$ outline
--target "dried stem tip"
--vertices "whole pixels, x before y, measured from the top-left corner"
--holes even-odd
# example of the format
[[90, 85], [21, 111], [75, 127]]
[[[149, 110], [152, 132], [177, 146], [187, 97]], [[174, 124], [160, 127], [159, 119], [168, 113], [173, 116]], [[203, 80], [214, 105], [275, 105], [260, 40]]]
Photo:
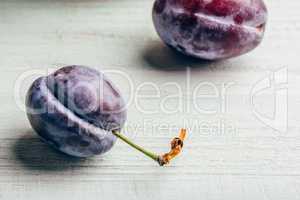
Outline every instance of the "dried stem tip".
[[141, 152], [145, 155], [157, 162], [162, 166], [169, 163], [171, 159], [172, 159], [180, 153], [183, 146], [183, 141], [186, 135], [186, 129], [181, 129], [181, 131], [179, 137], [174, 138], [171, 143], [171, 149], [169, 153], [164, 154], [161, 156], [157, 154], [147, 150], [140, 146], [134, 143], [129, 139], [116, 130], [112, 131], [112, 133], [123, 141], [128, 144], [135, 149]]
[[181, 129], [179, 137], [174, 138], [171, 142], [171, 149], [169, 153], [164, 154], [161, 156], [159, 156], [158, 161], [161, 166], [162, 166], [169, 163], [171, 159], [172, 159], [178, 155], [181, 151], [183, 147], [183, 142], [185, 138], [186, 134], [186, 129]]

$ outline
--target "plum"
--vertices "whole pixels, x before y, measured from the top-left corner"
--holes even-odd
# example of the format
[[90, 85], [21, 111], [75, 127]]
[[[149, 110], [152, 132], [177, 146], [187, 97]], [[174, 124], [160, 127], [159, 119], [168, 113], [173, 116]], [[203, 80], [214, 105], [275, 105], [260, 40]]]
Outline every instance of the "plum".
[[267, 10], [263, 0], [156, 0], [153, 9], [153, 21], [157, 32], [163, 41], [169, 46], [187, 55], [203, 59], [214, 60], [229, 58], [241, 55], [250, 51], [259, 45], [262, 40], [264, 34], [267, 18]]
[[120, 133], [121, 130], [126, 120], [127, 113], [124, 101], [119, 91], [113, 83], [102, 73], [88, 67], [82, 66], [66, 66], [47, 76], [38, 78], [31, 86], [27, 94], [26, 101], [26, 109], [28, 118], [33, 128], [42, 139], [46, 143], [58, 150], [69, 155], [79, 157], [88, 157], [105, 153], [111, 149], [115, 143], [117, 137], [162, 165], [166, 164], [180, 152], [185, 134], [185, 130], [182, 130], [179, 138], [172, 139], [172, 150], [168, 153], [161, 156], [148, 151], [132, 142]]
[[46, 77], [42, 77], [36, 80], [29, 89], [26, 100], [27, 115], [32, 126], [45, 142], [59, 150], [70, 155], [81, 157], [86, 157], [107, 152], [114, 144], [117, 137], [110, 133], [114, 130], [120, 130], [124, 125], [126, 118], [126, 111], [124, 101], [116, 87], [101, 73], [93, 69], [82, 66], [67, 66]]

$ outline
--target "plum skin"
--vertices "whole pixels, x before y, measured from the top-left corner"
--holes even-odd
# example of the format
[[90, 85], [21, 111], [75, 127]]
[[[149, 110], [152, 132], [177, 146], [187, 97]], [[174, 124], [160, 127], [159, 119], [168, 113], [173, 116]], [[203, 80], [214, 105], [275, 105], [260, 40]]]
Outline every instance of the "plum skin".
[[79, 157], [88, 157], [105, 153], [110, 150], [115, 143], [117, 137], [112, 134], [112, 130], [120, 130], [123, 126], [126, 120], [126, 113], [125, 104], [123, 99], [119, 92], [109, 79], [101, 73], [91, 68], [80, 66], [68, 66], [60, 69], [46, 77], [41, 77], [34, 81], [27, 93], [26, 102], [26, 109], [28, 118], [33, 128], [42, 139], [44, 141], [56, 149], [69, 155]]
[[252, 50], [260, 44], [264, 35], [265, 28], [267, 20], [267, 10], [263, 0], [156, 0], [154, 4], [152, 16], [155, 28], [158, 34], [165, 43], [169, 46], [184, 54], [202, 59], [215, 60], [229, 58], [244, 54]]

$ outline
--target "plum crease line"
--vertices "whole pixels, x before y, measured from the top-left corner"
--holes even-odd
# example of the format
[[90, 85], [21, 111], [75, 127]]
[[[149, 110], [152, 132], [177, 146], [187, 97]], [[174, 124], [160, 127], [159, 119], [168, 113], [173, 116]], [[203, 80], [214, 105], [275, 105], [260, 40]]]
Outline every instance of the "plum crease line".
[[[73, 123], [79, 124], [82, 123], [82, 126], [89, 132], [96, 132], [97, 136], [98, 136], [101, 138], [105, 137], [106, 133], [106, 130], [89, 123], [84, 119], [80, 117], [74, 113], [68, 108], [64, 106], [62, 102], [56, 97], [48, 87], [45, 81], [44, 76], [41, 81], [42, 81], [41, 84], [42, 87], [45, 87], [46, 91], [45, 97], [47, 98], [49, 104], [52, 101], [54, 107], [61, 113], [65, 113], [68, 117], [68, 118], [72, 120], [72, 124]], [[56, 100], [54, 103], [52, 99]], [[66, 110], [61, 109], [63, 108], [66, 108]]]

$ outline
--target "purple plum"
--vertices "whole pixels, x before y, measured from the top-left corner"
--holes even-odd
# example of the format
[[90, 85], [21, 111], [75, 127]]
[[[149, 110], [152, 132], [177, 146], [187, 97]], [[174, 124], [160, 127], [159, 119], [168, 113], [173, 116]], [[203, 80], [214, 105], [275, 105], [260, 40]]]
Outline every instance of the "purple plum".
[[108, 78], [103, 74], [91, 68], [80, 66], [66, 66], [47, 76], [38, 78], [31, 86], [28, 92], [26, 100], [27, 115], [32, 126], [37, 133], [46, 143], [51, 145], [56, 149], [67, 154], [78, 157], [89, 157], [95, 155], [102, 154], [110, 150], [116, 141], [116, 136], [111, 132], [120, 130], [123, 126], [126, 120], [126, 111], [124, 101], [120, 93]]
[[156, 0], [153, 9], [153, 20], [156, 30], [163, 41], [169, 46], [184, 54], [202, 59], [215, 60], [229, 58], [241, 55], [250, 51], [259, 45], [263, 38], [267, 19], [267, 10], [263, 0]]

